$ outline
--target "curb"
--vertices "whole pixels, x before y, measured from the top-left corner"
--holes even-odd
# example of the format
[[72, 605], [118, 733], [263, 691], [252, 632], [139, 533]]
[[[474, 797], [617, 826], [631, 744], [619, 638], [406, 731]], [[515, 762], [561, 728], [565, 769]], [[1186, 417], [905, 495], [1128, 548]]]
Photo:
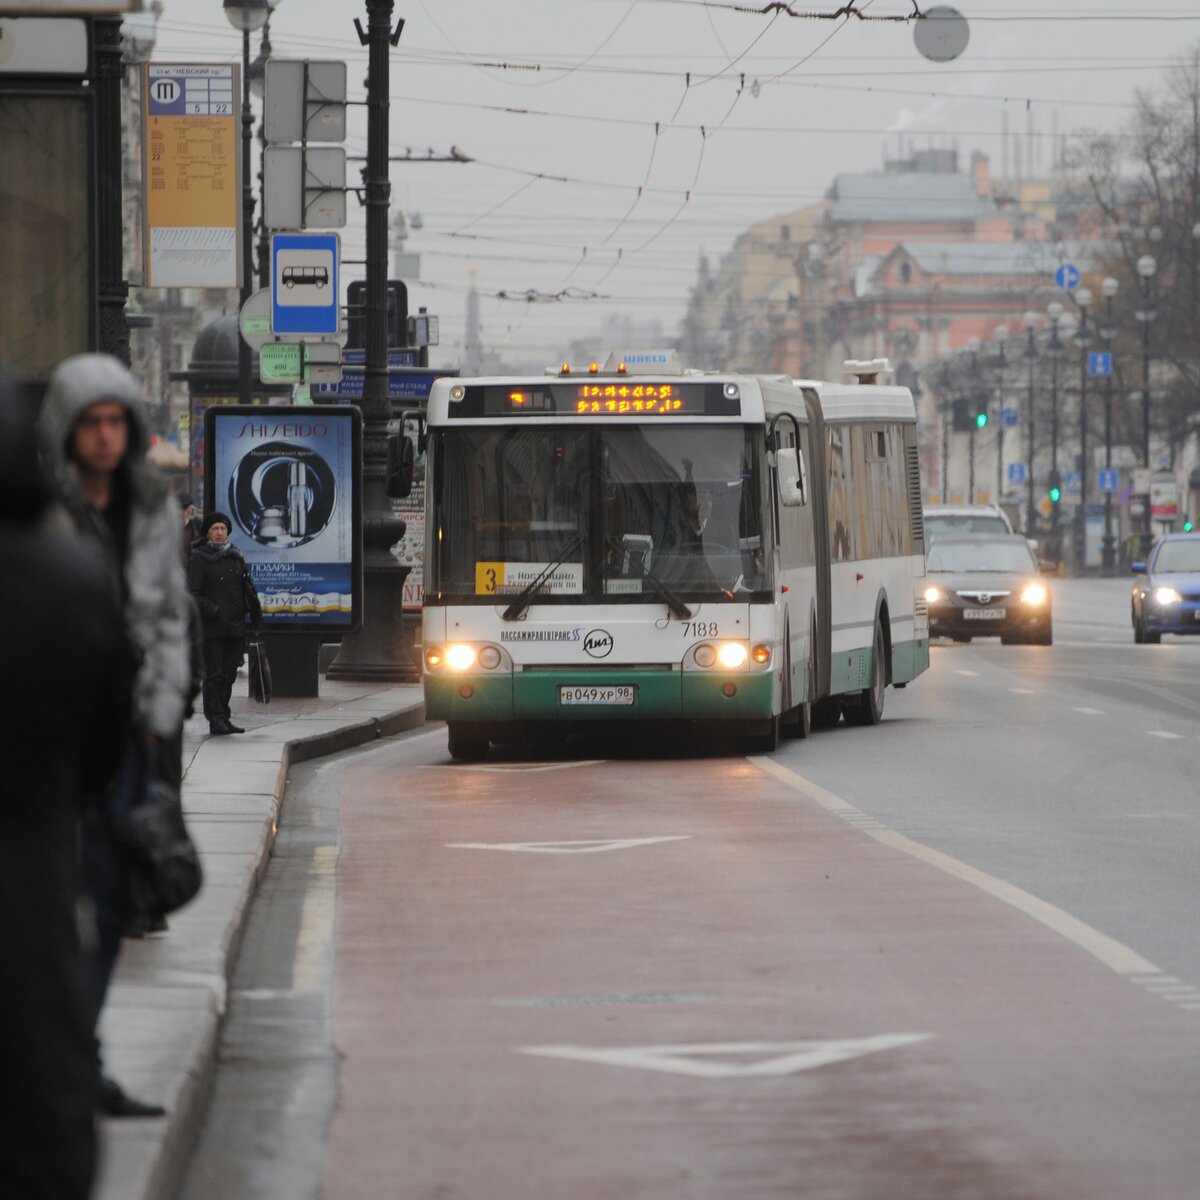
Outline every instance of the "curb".
[[[175, 1064], [166, 1085], [167, 1116], [160, 1122], [105, 1121], [98, 1124], [100, 1155], [93, 1200], [166, 1200], [177, 1195], [209, 1105], [217, 1070], [217, 1058], [230, 981], [252, 905], [267, 868], [278, 831], [275, 819], [243, 881], [231, 920], [214, 947], [220, 959], [220, 970], [209, 977], [171, 980], [168, 976], [149, 985], [171, 999], [158, 1013], [174, 1025], [169, 1032], [175, 1051]], [[289, 767], [419, 728], [425, 721], [425, 705], [420, 701], [407, 708], [283, 743], [273, 796], [276, 819], [284, 800]]]

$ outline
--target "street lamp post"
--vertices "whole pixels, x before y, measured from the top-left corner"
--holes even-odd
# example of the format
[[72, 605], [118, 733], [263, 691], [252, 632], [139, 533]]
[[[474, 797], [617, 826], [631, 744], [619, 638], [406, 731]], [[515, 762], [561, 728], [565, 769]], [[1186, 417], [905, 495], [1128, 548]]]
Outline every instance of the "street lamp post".
[[[264, 27], [270, 13], [269, 0], [224, 0], [224, 12], [231, 25], [242, 33], [242, 95], [241, 128], [242, 223], [240, 304], [244, 306], [253, 291], [253, 225], [254, 203], [251, 174], [251, 146], [253, 131], [250, 79], [250, 34]], [[238, 397], [241, 404], [251, 404], [252, 396], [250, 347], [243, 336], [238, 337]]]
[[1004, 494], [1004, 386], [1005, 352], [1009, 331], [1007, 326], [1001, 325], [996, 328], [994, 335], [998, 350], [996, 414], [997, 444], [996, 499], [998, 504]]
[[[1142, 464], [1148, 474], [1151, 470], [1150, 449], [1151, 396], [1150, 387], [1149, 327], [1156, 314], [1152, 294], [1152, 281], [1156, 271], [1156, 261], [1151, 255], [1143, 255], [1137, 260], [1136, 269], [1141, 281], [1141, 302], [1135, 313], [1136, 318], [1141, 324], [1142, 372]], [[1151, 517], [1149, 495], [1144, 496], [1143, 532], [1147, 541], [1146, 550], [1151, 530]]]
[[940, 372], [939, 393], [941, 416], [941, 498], [943, 505], [949, 502], [948, 480], [950, 439], [953, 403], [951, 392], [950, 363], [943, 359]]
[[[980, 338], [972, 337], [967, 344], [967, 350], [969, 354], [969, 369], [968, 390], [973, 402], [977, 393], [978, 383], [978, 353], [981, 345]], [[968, 504], [974, 504], [976, 499], [976, 458], [975, 453], [977, 424], [972, 418], [969, 430], [969, 485]]]
[[1027, 474], [1026, 478], [1027, 500], [1026, 523], [1025, 531], [1027, 536], [1031, 536], [1037, 526], [1035, 499], [1034, 466], [1036, 409], [1035, 398], [1035, 369], [1036, 355], [1035, 332], [1038, 314], [1027, 310], [1023, 318], [1027, 333], [1027, 343], [1024, 351], [1028, 367], [1028, 387], [1026, 420], [1027, 428]]
[[[1048, 345], [1051, 364], [1051, 486], [1061, 486], [1061, 478], [1058, 468], [1058, 365], [1063, 343], [1059, 340], [1059, 330], [1063, 312], [1062, 303], [1053, 300], [1046, 308], [1050, 321], [1050, 339]], [[1062, 559], [1059, 539], [1059, 503], [1053, 503], [1051, 510], [1051, 540], [1056, 561]]]
[[1082, 574], [1086, 566], [1086, 508], [1089, 490], [1087, 386], [1088, 372], [1088, 349], [1092, 342], [1092, 335], [1088, 325], [1088, 311], [1093, 300], [1093, 293], [1088, 288], [1078, 288], [1073, 297], [1080, 313], [1080, 322], [1075, 338], [1080, 355], [1080, 500], [1077, 507], [1073, 526], [1074, 536], [1074, 556], [1077, 571]]
[[[261, 111], [258, 134], [259, 146], [259, 215], [257, 223], [258, 240], [257, 251], [257, 283], [261, 290], [270, 287], [270, 235], [266, 223], [265, 186], [265, 156], [266, 150], [265, 108]], [[269, 12], [263, 25], [258, 54], [249, 69], [251, 90], [261, 100], [265, 94], [265, 80], [267, 65], [271, 57], [273, 48], [270, 39], [270, 19], [282, 0], [267, 0]]]
[[[1114, 314], [1114, 300], [1119, 288], [1118, 280], [1110, 276], [1102, 280], [1101, 291], [1105, 301], [1104, 316], [1098, 319], [1098, 332], [1106, 350], [1111, 353], [1111, 345], [1116, 333]], [[1113, 518], [1113, 495], [1111, 490], [1106, 490], [1104, 496], [1104, 535], [1102, 547], [1102, 573], [1107, 576], [1114, 575], [1116, 566], [1115, 543], [1112, 524]], [[1111, 362], [1105, 380], [1105, 469], [1112, 471], [1112, 394], [1113, 374]]]

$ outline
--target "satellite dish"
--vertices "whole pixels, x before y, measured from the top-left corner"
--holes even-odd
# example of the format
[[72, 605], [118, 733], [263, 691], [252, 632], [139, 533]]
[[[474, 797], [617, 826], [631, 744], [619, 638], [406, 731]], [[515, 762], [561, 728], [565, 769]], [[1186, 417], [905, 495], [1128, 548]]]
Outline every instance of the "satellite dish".
[[927, 9], [923, 17], [914, 21], [914, 42], [919, 52], [927, 59], [937, 62], [948, 62], [954, 60], [966, 49], [969, 39], [969, 27], [965, 18], [955, 9], [948, 6], [937, 6]]

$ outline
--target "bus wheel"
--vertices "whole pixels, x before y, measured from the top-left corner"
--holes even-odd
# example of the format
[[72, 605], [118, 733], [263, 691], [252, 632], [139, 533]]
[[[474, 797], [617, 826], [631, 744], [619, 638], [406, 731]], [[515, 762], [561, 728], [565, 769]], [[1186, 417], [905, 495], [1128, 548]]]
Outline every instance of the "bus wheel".
[[796, 706], [786, 714], [783, 720], [783, 732], [787, 736], [799, 739], [805, 739], [811, 734], [813, 721], [811, 701], [805, 700]]
[[883, 715], [886, 681], [886, 667], [882, 631], [877, 623], [873, 641], [870, 680], [869, 686], [861, 691], [857, 703], [845, 712], [848, 723], [866, 726], [878, 725]]
[[449, 722], [448, 727], [448, 746], [451, 757], [459, 761], [474, 762], [486, 758], [490, 744], [489, 739], [481, 734], [472, 725], [459, 722]]
[[831, 729], [836, 726], [842, 715], [843, 705], [841, 696], [832, 696], [821, 700], [812, 705], [812, 728], [819, 730]]
[[780, 746], [781, 720], [779, 716], [775, 715], [769, 719], [766, 732], [751, 736], [748, 741], [750, 754], [768, 754], [776, 752]]

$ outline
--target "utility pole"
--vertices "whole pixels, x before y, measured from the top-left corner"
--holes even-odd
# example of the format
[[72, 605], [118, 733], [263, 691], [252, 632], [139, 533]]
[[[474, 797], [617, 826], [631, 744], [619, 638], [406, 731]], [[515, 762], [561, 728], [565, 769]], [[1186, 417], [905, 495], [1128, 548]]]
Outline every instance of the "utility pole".
[[390, 547], [405, 535], [405, 521], [393, 516], [388, 490], [388, 424], [391, 419], [388, 360], [388, 230], [391, 187], [389, 177], [389, 99], [390, 51], [399, 41], [405, 21], [392, 28], [393, 0], [366, 0], [368, 29], [355, 19], [361, 44], [368, 46], [369, 62], [367, 89], [368, 126], [366, 167], [364, 173], [366, 204], [366, 245], [365, 366], [361, 407], [363, 415], [363, 452], [364, 626], [360, 633], [345, 636], [327, 677], [334, 679], [413, 681], [419, 679], [420, 668], [406, 652], [403, 625], [403, 583], [409, 572], [390, 552]]
[[121, 101], [124, 80], [120, 17], [95, 16], [93, 22], [96, 86], [96, 245], [98, 312], [97, 347], [102, 352], [115, 356], [128, 366], [131, 360], [129, 334], [126, 316], [128, 287], [124, 281], [123, 247], [124, 243], [121, 164], [122, 154]]

